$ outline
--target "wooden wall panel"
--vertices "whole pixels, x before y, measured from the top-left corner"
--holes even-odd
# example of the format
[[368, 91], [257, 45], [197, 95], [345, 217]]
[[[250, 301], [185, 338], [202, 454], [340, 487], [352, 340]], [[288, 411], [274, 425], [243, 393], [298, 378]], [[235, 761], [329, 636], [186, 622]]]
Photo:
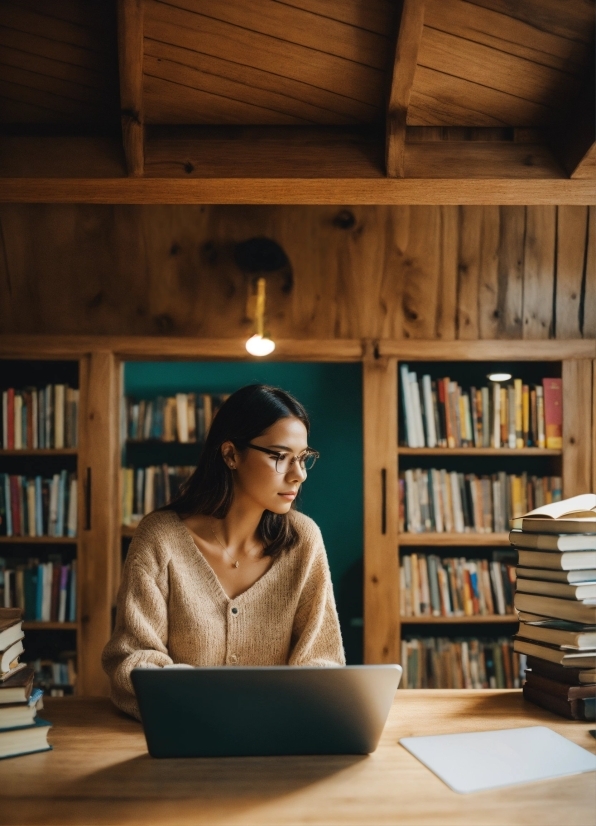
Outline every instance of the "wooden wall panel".
[[562, 374], [564, 391], [563, 401], [563, 494], [565, 498], [589, 492], [592, 485], [592, 449], [594, 440], [592, 416], [593, 400], [592, 378], [593, 364], [589, 358], [570, 361], [564, 361]]
[[556, 222], [553, 207], [257, 207], [46, 205], [4, 205], [0, 207], [0, 332], [15, 333], [149, 335], [173, 335], [234, 338], [251, 333], [251, 321], [246, 311], [250, 280], [234, 263], [234, 244], [255, 236], [271, 237], [284, 247], [293, 271], [270, 277], [267, 310], [270, 330], [277, 338], [318, 339], [531, 339], [596, 337], [595, 209], [559, 207]]

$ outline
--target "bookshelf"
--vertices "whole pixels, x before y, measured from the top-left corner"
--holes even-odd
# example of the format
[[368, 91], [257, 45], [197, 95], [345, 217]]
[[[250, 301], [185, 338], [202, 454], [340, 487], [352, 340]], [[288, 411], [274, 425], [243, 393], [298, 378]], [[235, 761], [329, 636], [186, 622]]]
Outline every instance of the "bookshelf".
[[[352, 604], [345, 610], [355, 631], [363, 638], [365, 663], [399, 662], [402, 632], [423, 629], [426, 634], [480, 629], [491, 635], [509, 631], [508, 620], [483, 621], [480, 617], [445, 619], [444, 623], [411, 621], [399, 615], [399, 554], [425, 548], [448, 557], [457, 545], [476, 558], [480, 548], [507, 548], [507, 534], [436, 534], [429, 545], [428, 534], [399, 534], [398, 469], [405, 461], [445, 461], [475, 464], [486, 461], [554, 463], [561, 469], [564, 497], [595, 489], [596, 429], [593, 425], [593, 375], [596, 358], [596, 343], [593, 339], [545, 341], [494, 340], [446, 342], [425, 340], [282, 340], [276, 343], [275, 362], [247, 360], [242, 341], [231, 339], [196, 339], [191, 337], [61, 336], [28, 336], [0, 335], [0, 370], [9, 362], [35, 361], [46, 372], [48, 362], [65, 361], [77, 365], [80, 394], [80, 439], [76, 453], [68, 456], [0, 452], [0, 473], [11, 463], [68, 461], [78, 469], [80, 529], [75, 540], [61, 538], [62, 547], [76, 555], [80, 565], [77, 629], [36, 628], [27, 633], [42, 639], [77, 638], [77, 692], [87, 695], [108, 695], [108, 682], [101, 668], [101, 653], [110, 635], [121, 566], [123, 534], [133, 535], [134, 528], [121, 529], [119, 475], [121, 460], [119, 425], [120, 400], [124, 391], [122, 372], [124, 363], [211, 363], [213, 371], [236, 364], [242, 368], [242, 383], [264, 379], [283, 385], [284, 362], [294, 367], [330, 363], [355, 368], [361, 376], [361, 385], [344, 387], [344, 377], [326, 376], [313, 385], [313, 401], [319, 391], [328, 398], [337, 421], [343, 422], [343, 410], [351, 411], [338, 434], [339, 446], [330, 465], [351, 486], [339, 508], [327, 506], [327, 495], [332, 477], [314, 475], [308, 480], [313, 500], [304, 508], [321, 525], [325, 534], [337, 531], [329, 550], [335, 572], [336, 594], [341, 604], [343, 577], [353, 573]], [[468, 447], [459, 458], [456, 453], [409, 456], [398, 440], [398, 365], [405, 360], [414, 370], [423, 361], [435, 364], [448, 361], [504, 361], [508, 364], [556, 363], [564, 382], [563, 447], [557, 454], [508, 454], [501, 448], [497, 457], [480, 455]], [[28, 556], [27, 540], [10, 543], [0, 539], [0, 557], [8, 551]], [[363, 516], [363, 530], [343, 529], [343, 514], [348, 511]], [[36, 554], [51, 550], [42, 537], [28, 544]], [[343, 462], [341, 446], [354, 442], [357, 448]], [[274, 375], [263, 375], [262, 366], [280, 371]], [[313, 411], [313, 420], [319, 420], [319, 410]], [[363, 549], [364, 587], [361, 577]]]
[[[591, 421], [591, 392], [586, 393], [586, 378], [589, 382], [591, 362], [565, 358], [564, 351], [557, 353], [553, 342], [519, 344], [515, 354], [510, 342], [481, 342], [478, 347], [460, 341], [446, 347], [438, 342], [422, 342], [418, 352], [418, 342], [381, 343], [365, 369], [365, 503], [366, 545], [365, 568], [365, 661], [370, 662], [402, 662], [402, 640], [431, 637], [458, 640], [474, 636], [488, 640], [502, 640], [514, 632], [517, 621], [513, 614], [458, 616], [402, 616], [400, 602], [400, 565], [405, 555], [433, 555], [443, 561], [450, 557], [490, 560], [495, 552], [500, 558], [509, 547], [507, 530], [494, 533], [412, 531], [401, 525], [398, 476], [407, 468], [438, 469], [466, 474], [491, 475], [498, 470], [511, 474], [562, 477], [562, 495], [566, 497], [592, 488], [591, 466], [580, 454], [591, 455]], [[544, 377], [560, 377], [563, 381], [563, 443], [561, 448], [472, 446], [446, 447], [411, 447], [404, 443], [404, 423], [401, 405], [400, 368], [404, 362], [421, 377], [426, 372], [434, 379], [447, 376], [465, 386], [481, 386], [482, 378], [495, 369], [505, 370], [527, 382], [536, 383]]]
[[[70, 681], [82, 664], [78, 577], [74, 569], [80, 567], [80, 465], [79, 458], [80, 430], [80, 365], [77, 359], [5, 359], [0, 362], [2, 401], [0, 416], [3, 427], [0, 454], [1, 502], [4, 510], [0, 534], [0, 561], [3, 604], [18, 605], [24, 609], [25, 652], [20, 659], [36, 666], [36, 681], [50, 693], [73, 693], [77, 691], [77, 681], [59, 685], [53, 680], [51, 663], [65, 664], [71, 659]], [[47, 562], [50, 575], [43, 587], [46, 619], [40, 619], [41, 604], [33, 604], [30, 582], [34, 590]], [[68, 475], [64, 485], [55, 485], [57, 474]], [[34, 492], [28, 490], [28, 481], [34, 479], [39, 483]], [[9, 388], [14, 388], [16, 399], [5, 392]], [[54, 447], [57, 441], [68, 446]], [[33, 503], [27, 496], [33, 494]], [[69, 501], [73, 501], [70, 514]]]

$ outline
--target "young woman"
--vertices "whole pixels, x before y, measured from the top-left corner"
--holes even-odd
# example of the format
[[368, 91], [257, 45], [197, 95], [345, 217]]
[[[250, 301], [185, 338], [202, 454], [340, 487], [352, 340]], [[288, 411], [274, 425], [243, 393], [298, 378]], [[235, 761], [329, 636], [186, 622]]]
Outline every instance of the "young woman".
[[138, 718], [139, 714], [130, 678], [134, 667], [165, 667], [180, 663], [192, 666], [343, 665], [345, 660], [327, 559], [320, 530], [311, 519], [293, 509], [297, 494], [319, 455], [307, 445], [310, 425], [305, 409], [291, 395], [277, 388], [256, 384], [242, 388], [228, 398], [214, 419], [196, 469], [183, 487], [179, 496], [169, 505], [143, 518], [136, 531], [124, 567], [114, 632], [102, 655], [103, 666], [110, 678], [113, 701], [119, 708]]

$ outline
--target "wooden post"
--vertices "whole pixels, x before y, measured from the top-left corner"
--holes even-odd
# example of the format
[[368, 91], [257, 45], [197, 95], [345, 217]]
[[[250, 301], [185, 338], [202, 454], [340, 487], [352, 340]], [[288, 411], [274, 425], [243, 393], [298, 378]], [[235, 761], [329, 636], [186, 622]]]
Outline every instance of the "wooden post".
[[365, 543], [364, 566], [364, 659], [366, 663], [399, 663], [399, 582], [397, 536], [397, 511], [398, 505], [397, 464], [397, 366], [394, 358], [376, 358], [372, 355], [363, 364], [364, 477], [364, 525]]
[[592, 376], [593, 368], [592, 360], [587, 359], [563, 360], [563, 494], [565, 498], [588, 492], [593, 484], [593, 474], [592, 470], [594, 437], [592, 416], [593, 402]]
[[118, 40], [121, 116], [123, 142], [128, 172], [129, 176], [142, 176], [144, 171], [144, 127], [143, 92], [143, 0], [118, 0]]
[[83, 428], [81, 432], [80, 467], [84, 495], [81, 510], [82, 525], [80, 545], [81, 549], [79, 574], [80, 616], [80, 640], [79, 649], [82, 653], [82, 666], [79, 670], [79, 694], [99, 696], [108, 694], [108, 680], [101, 667], [101, 653], [111, 634], [111, 613], [115, 574], [114, 567], [114, 544], [117, 533], [118, 510], [116, 497], [118, 472], [118, 405], [116, 361], [112, 352], [96, 351], [81, 361], [81, 403]]

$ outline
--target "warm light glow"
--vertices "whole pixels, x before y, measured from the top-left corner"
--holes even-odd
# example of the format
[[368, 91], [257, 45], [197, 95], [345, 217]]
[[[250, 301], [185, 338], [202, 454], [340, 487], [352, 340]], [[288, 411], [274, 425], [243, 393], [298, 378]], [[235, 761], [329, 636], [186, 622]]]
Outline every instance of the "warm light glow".
[[492, 373], [488, 375], [488, 380], [495, 382], [503, 382], [508, 381], [512, 378], [512, 374], [508, 373]]
[[246, 345], [246, 349], [251, 355], [258, 356], [266, 356], [273, 352], [275, 348], [275, 343], [270, 338], [256, 334], [247, 340]]

